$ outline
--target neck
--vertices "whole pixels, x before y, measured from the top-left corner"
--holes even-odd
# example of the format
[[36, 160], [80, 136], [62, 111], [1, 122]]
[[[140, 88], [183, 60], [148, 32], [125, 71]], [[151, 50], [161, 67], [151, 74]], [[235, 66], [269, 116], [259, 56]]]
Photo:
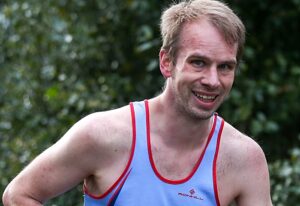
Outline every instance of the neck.
[[161, 95], [149, 101], [151, 131], [159, 136], [157, 137], [162, 137], [164, 142], [170, 145], [179, 146], [195, 146], [201, 144], [206, 141], [212, 126], [213, 121], [213, 117], [206, 119], [196, 119], [183, 114], [174, 106], [174, 102], [170, 101], [162, 94]]

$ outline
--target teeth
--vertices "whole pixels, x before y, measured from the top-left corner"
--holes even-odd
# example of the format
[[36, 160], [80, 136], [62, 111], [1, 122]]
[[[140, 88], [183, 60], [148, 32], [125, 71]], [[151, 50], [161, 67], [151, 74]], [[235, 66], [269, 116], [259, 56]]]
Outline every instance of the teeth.
[[203, 99], [210, 100], [214, 99], [214, 97], [210, 96], [205, 96], [199, 95], [199, 97]]
[[204, 100], [213, 100], [217, 97], [215, 96], [213, 96], [201, 95], [194, 92], [194, 94], [195, 96]]

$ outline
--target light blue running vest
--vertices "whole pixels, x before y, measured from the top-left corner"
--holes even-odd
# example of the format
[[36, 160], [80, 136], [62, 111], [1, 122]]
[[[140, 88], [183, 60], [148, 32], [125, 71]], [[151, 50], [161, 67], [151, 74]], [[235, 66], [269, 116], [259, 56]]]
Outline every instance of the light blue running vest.
[[169, 180], [161, 176], [156, 169], [153, 161], [150, 146], [149, 113], [148, 100], [141, 102], [135, 102], [130, 104], [133, 128], [133, 137], [132, 154], [125, 170], [115, 184], [106, 192], [99, 196], [95, 196], [88, 193], [87, 189], [85, 189], [84, 200], [84, 206], [220, 206], [217, 189], [216, 164], [221, 135], [224, 124], [224, 120], [215, 114], [213, 126], [207, 141], [206, 146], [191, 174], [185, 178], [180, 180]]

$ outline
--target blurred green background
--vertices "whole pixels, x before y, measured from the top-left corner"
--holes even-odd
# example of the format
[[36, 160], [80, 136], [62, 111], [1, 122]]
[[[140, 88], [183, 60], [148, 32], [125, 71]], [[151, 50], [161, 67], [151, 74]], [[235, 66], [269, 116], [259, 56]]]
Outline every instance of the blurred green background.
[[[38, 154], [59, 139], [71, 125], [89, 113], [115, 108], [127, 104], [131, 101], [149, 98], [159, 93], [164, 81], [158, 69], [158, 54], [160, 47], [159, 20], [161, 11], [172, 1], [152, 0], [143, 1], [139, 0], [46, 0], [42, 1], [30, 0], [0, 0], [0, 165], [0, 194], [12, 178]], [[227, 2], [243, 20], [247, 29], [247, 40], [244, 58], [230, 98], [218, 112], [229, 122], [255, 139], [264, 149], [269, 163], [273, 201], [275, 206], [292, 205], [300, 205], [300, 105], [300, 44], [298, 38], [300, 30], [300, 0], [275, 1], [271, 0], [253, 0], [249, 1], [229, 0]], [[50, 201], [45, 205], [82, 205], [82, 185], [60, 197]]]

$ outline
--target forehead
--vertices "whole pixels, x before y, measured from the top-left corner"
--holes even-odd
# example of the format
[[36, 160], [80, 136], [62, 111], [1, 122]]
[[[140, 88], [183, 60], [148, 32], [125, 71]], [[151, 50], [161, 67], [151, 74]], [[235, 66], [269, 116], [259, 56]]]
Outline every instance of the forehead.
[[209, 21], [205, 19], [184, 23], [181, 30], [179, 37], [179, 46], [178, 55], [189, 52], [188, 53], [199, 52], [207, 56], [214, 58], [219, 58], [236, 59], [237, 49], [237, 43], [231, 44], [225, 41], [224, 37]]

